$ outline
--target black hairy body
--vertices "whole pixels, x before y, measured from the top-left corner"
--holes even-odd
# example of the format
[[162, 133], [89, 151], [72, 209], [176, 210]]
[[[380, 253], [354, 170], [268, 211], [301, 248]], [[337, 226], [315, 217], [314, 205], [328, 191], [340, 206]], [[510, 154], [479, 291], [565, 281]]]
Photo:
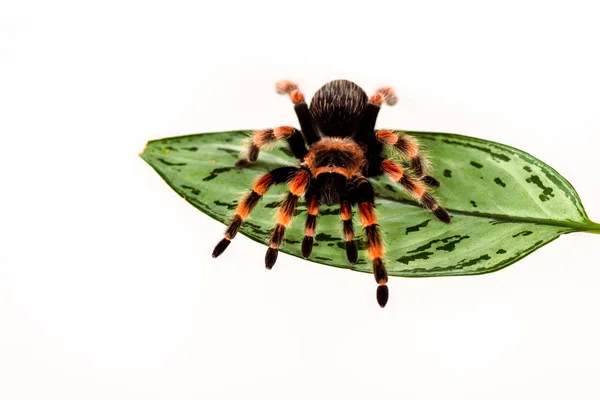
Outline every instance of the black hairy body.
[[[372, 260], [374, 276], [378, 284], [376, 299], [382, 308], [388, 301], [387, 274], [384, 263], [385, 248], [374, 211], [375, 195], [369, 178], [385, 175], [402, 187], [443, 223], [451, 223], [450, 216], [429, 193], [428, 188], [439, 186], [439, 182], [429, 174], [427, 161], [420, 152], [416, 139], [403, 133], [389, 130], [375, 130], [375, 124], [381, 105], [385, 102], [389, 105], [395, 104], [397, 98], [390, 87], [379, 88], [370, 98], [356, 83], [345, 80], [335, 80], [326, 84], [314, 94], [309, 108], [296, 84], [289, 81], [279, 81], [276, 86], [278, 93], [288, 95], [294, 104], [301, 130], [288, 126], [254, 131], [246, 156], [237, 162], [236, 166], [242, 168], [258, 159], [261, 148], [277, 140], [286, 140], [294, 156], [299, 159], [299, 166], [276, 168], [256, 180], [251, 191], [240, 200], [233, 218], [222, 239], [213, 251], [213, 257], [219, 256], [226, 249], [244, 221], [271, 185], [287, 183], [288, 193], [278, 210], [265, 261], [266, 268], [271, 269], [276, 261], [279, 247], [292, 220], [295, 208], [302, 197], [306, 202], [307, 212], [302, 249], [303, 256], [309, 258], [312, 251], [320, 205], [339, 205], [342, 230], [345, 238], [346, 255], [350, 263], [357, 263], [358, 253], [354, 235], [353, 208], [358, 209], [359, 219], [365, 231], [367, 257]], [[387, 146], [405, 159], [408, 169], [385, 157], [383, 152]]]
[[368, 98], [366, 94], [359, 86], [352, 82], [345, 80], [336, 80], [328, 83], [318, 90], [313, 97], [311, 101], [309, 110], [313, 120], [321, 136], [332, 137], [354, 137], [358, 133], [363, 114], [368, 102]]

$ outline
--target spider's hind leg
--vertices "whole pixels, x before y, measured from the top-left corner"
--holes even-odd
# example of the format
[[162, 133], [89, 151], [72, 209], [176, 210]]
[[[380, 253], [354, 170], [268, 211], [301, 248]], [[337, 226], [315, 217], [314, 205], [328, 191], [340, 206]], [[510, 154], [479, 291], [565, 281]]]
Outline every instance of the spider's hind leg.
[[380, 165], [382, 171], [393, 181], [401, 185], [418, 201], [437, 218], [441, 221], [448, 224], [452, 221], [451, 217], [447, 211], [441, 206], [440, 206], [432, 195], [428, 193], [425, 187], [421, 181], [410, 176], [403, 170], [401, 166], [389, 159], [384, 159]]
[[422, 181], [430, 187], [440, 187], [440, 182], [432, 176], [428, 174], [429, 163], [426, 157], [420, 152], [418, 140], [415, 137], [400, 131], [384, 130], [375, 130], [375, 136], [378, 141], [394, 148], [400, 152], [409, 162], [409, 164], [416, 178]]
[[282, 126], [272, 129], [257, 130], [252, 133], [248, 150], [246, 155], [235, 163], [236, 168], [243, 167], [257, 160], [261, 148], [265, 148], [276, 141], [284, 139], [286, 140], [294, 156], [300, 160], [302, 160], [308, 152], [306, 148], [304, 140], [300, 131], [290, 126]]

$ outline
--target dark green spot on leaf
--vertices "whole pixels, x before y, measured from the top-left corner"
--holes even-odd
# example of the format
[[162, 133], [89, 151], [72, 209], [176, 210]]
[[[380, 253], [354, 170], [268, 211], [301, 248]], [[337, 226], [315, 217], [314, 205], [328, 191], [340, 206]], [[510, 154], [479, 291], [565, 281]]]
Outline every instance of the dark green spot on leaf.
[[223, 167], [221, 168], [217, 168], [212, 170], [206, 177], [201, 180], [205, 181], [210, 181], [214, 179], [220, 174], [233, 170], [236, 167]]
[[407, 265], [411, 262], [413, 261], [420, 260], [427, 260], [430, 256], [434, 254], [433, 252], [423, 252], [410, 256], [406, 256], [398, 258], [396, 261]]
[[532, 234], [534, 232], [530, 231], [522, 231], [512, 236], [514, 238], [520, 236], [528, 236]]
[[315, 236], [315, 241], [338, 241], [341, 239], [337, 238], [336, 238], [328, 234], [324, 233], [320, 233]]
[[201, 192], [200, 190], [190, 186], [186, 185], [182, 185], [182, 188], [188, 190], [193, 194], [195, 195], [199, 195]]
[[236, 205], [231, 203], [225, 203], [218, 200], [215, 200], [213, 203], [218, 206], [222, 207], [226, 207], [228, 210], [232, 210], [236, 208]]
[[389, 190], [395, 193], [397, 192], [396, 188], [395, 188], [390, 184], [386, 184], [385, 187]]
[[526, 179], [526, 182], [535, 184], [537, 186], [541, 189], [542, 189], [542, 194], [539, 195], [540, 200], [544, 202], [549, 200], [551, 198], [549, 197], [554, 197], [553, 190], [553, 189], [544, 185], [538, 175], [532, 175], [532, 176]]
[[506, 183], [505, 183], [498, 177], [497, 176], [494, 180], [495, 183], [500, 186], [505, 187], [506, 187]]
[[217, 150], [225, 152], [229, 154], [235, 155], [237, 157], [240, 151], [227, 148], [222, 147], [218, 147]]
[[157, 158], [160, 162], [168, 166], [184, 166], [188, 164], [186, 163], [176, 163], [170, 162], [162, 158]]
[[442, 250], [446, 251], [451, 252], [455, 250], [455, 246], [463, 240], [470, 238], [467, 235], [463, 236], [459, 235], [455, 235], [441, 239], [436, 239], [432, 240], [426, 244], [418, 247], [413, 250], [407, 251], [407, 253], [414, 253], [429, 249], [436, 243], [444, 243], [444, 245], [436, 248], [436, 250]]
[[417, 232], [421, 229], [419, 228], [425, 228], [429, 224], [430, 220], [426, 220], [414, 226], [408, 227], [407, 226], [405, 235], [407, 235], [412, 232]]

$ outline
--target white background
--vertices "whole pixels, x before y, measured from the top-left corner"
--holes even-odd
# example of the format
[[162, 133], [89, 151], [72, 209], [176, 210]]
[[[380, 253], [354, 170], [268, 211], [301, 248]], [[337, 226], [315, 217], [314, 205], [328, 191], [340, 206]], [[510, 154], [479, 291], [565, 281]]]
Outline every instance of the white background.
[[1, 399], [351, 399], [390, 398], [423, 399], [597, 399], [600, 351], [598, 235], [568, 234], [505, 270], [485, 276], [425, 279], [391, 278], [389, 306], [380, 310], [374, 298], [375, 283], [370, 275], [321, 266], [282, 254], [273, 272], [263, 270], [264, 247], [241, 236], [217, 261], [209, 257], [224, 227], [191, 207], [138, 157], [148, 139], [191, 133], [297, 124], [291, 102], [274, 94], [273, 83], [282, 78], [297, 80], [308, 97], [329, 79], [350, 78], [370, 92], [380, 85], [392, 85], [399, 94], [398, 106], [381, 110], [379, 127], [455, 132], [507, 143], [531, 153], [557, 169], [576, 187], [591, 218], [600, 221], [599, 146], [598, 111], [600, 107], [599, 12], [596, 1], [455, 1], [351, 2], [303, 1], [268, 3], [255, 0], [243, 3], [190, 1], [2, 2], [0, 13], [0, 394]]

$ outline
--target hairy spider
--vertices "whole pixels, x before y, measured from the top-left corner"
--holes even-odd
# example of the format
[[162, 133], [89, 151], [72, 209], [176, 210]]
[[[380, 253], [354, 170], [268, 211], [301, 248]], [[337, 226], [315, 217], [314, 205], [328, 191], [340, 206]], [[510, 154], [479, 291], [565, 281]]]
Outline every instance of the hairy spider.
[[[370, 99], [359, 86], [347, 80], [337, 80], [327, 83], [315, 93], [309, 108], [295, 83], [285, 80], [275, 84], [278, 94], [288, 94], [293, 103], [302, 130], [287, 126], [254, 131], [247, 154], [244, 158], [237, 161], [236, 166], [243, 167], [257, 160], [261, 148], [277, 140], [286, 139], [294, 156], [300, 161], [300, 166], [276, 168], [256, 180], [251, 191], [239, 201], [235, 214], [222, 239], [215, 247], [212, 256], [217, 258], [226, 249], [253, 208], [272, 185], [287, 183], [289, 192], [277, 211], [275, 226], [271, 234], [265, 260], [266, 268], [271, 269], [276, 261], [279, 247], [283, 240], [286, 227], [290, 226], [294, 211], [300, 197], [304, 196], [307, 206], [307, 216], [301, 248], [302, 255], [307, 259], [311, 254], [319, 206], [339, 204], [344, 233], [346, 254], [350, 263], [356, 263], [358, 258], [352, 219], [352, 207], [357, 205], [361, 224], [366, 232], [367, 257], [372, 260], [374, 276], [378, 285], [376, 295], [379, 306], [384, 307], [388, 301], [387, 272], [382, 259], [385, 251], [374, 210], [375, 193], [368, 178], [386, 175], [405, 189], [440, 221], [450, 223], [452, 218], [427, 191], [427, 187], [439, 187], [439, 182], [428, 174], [426, 160], [419, 151], [419, 145], [414, 137], [389, 130], [375, 130], [376, 119], [383, 101], [392, 106], [397, 99], [392, 88], [380, 88]], [[383, 155], [385, 146], [395, 149], [410, 164], [410, 174], [400, 165]]]

